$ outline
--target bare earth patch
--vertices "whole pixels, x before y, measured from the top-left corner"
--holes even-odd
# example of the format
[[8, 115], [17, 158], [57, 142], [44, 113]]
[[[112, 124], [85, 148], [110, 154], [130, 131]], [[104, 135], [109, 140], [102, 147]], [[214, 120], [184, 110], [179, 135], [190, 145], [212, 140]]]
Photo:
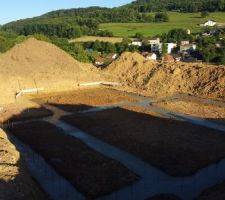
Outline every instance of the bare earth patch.
[[27, 120], [38, 119], [45, 117], [47, 117], [53, 115], [53, 113], [49, 110], [43, 107], [39, 107], [41, 108], [30, 108], [25, 110], [21, 113], [17, 115], [11, 115], [13, 116], [9, 119], [7, 120], [10, 122], [14, 122]]
[[156, 103], [151, 104], [153, 105], [162, 108], [172, 111], [178, 112], [193, 116], [197, 117], [204, 118], [214, 121], [224, 123], [225, 125], [225, 108], [223, 107], [218, 106], [209, 104], [205, 104], [200, 102], [194, 101], [176, 100], [173, 100], [169, 101], [164, 101]]
[[106, 142], [114, 145], [126, 151], [163, 170], [167, 173], [174, 176], [188, 176], [194, 173], [200, 169], [207, 166], [212, 163], [218, 162], [225, 157], [225, 134], [215, 130], [209, 129], [183, 122], [142, 113], [119, 108], [115, 109], [96, 113], [81, 114], [77, 114], [70, 116], [65, 116], [61, 119], [67, 122]]
[[38, 97], [39, 98], [34, 100], [40, 103], [47, 103], [58, 107], [66, 111], [73, 112], [74, 112], [91, 108], [97, 106], [103, 106], [110, 105], [123, 102], [133, 101], [137, 101], [138, 100], [134, 97], [124, 92], [111, 89], [101, 88], [98, 88], [94, 89], [85, 89], [77, 90], [70, 92], [58, 93], [50, 95], [45, 95]]
[[14, 145], [9, 141], [6, 134], [0, 129], [0, 199], [3, 200], [38, 200], [42, 199], [43, 200], [49, 200], [49, 197], [43, 192], [39, 188], [35, 183], [30, 176], [28, 171], [19, 153], [16, 149]]
[[52, 165], [56, 170], [59, 173], [74, 185], [81, 193], [85, 194], [88, 199], [92, 199], [109, 193], [120, 188], [137, 180], [137, 176], [135, 175], [126, 168], [116, 161], [108, 158], [94, 151], [78, 140], [70, 136], [64, 134], [62, 130], [46, 122], [42, 122], [35, 122], [17, 125], [10, 129], [13, 133], [17, 137], [26, 144], [28, 144], [35, 151], [44, 157], [48, 163]]

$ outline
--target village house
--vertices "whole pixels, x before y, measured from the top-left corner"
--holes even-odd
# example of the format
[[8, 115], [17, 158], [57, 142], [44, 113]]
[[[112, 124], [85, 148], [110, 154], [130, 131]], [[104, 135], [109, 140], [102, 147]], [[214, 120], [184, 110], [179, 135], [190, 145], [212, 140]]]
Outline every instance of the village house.
[[95, 60], [95, 65], [98, 66], [103, 66], [104, 64], [104, 58], [100, 56], [98, 56]]
[[142, 41], [138, 39], [134, 39], [130, 45], [138, 46], [141, 47], [142, 45]]
[[143, 54], [141, 55], [145, 57], [145, 60], [157, 60], [157, 55], [154, 53], [144, 52], [140, 53]]
[[148, 43], [151, 45], [158, 44], [160, 44], [160, 38], [154, 38], [149, 40], [148, 39]]
[[177, 43], [166, 43], [167, 49], [167, 53], [170, 54], [171, 54], [173, 49], [177, 47]]
[[190, 44], [189, 40], [182, 40], [181, 43], [181, 45], [189, 45]]
[[188, 53], [195, 51], [197, 47], [197, 45], [193, 43], [189, 44], [180, 45], [180, 52], [190, 52]]
[[160, 42], [160, 38], [155, 38], [148, 40], [149, 45], [150, 43], [151, 48], [151, 52], [157, 53], [155, 52], [161, 52], [162, 47], [162, 43]]
[[209, 21], [204, 22], [206, 23], [200, 24], [200, 26], [205, 27], [212, 27], [216, 25], [218, 23], [216, 21], [212, 20], [207, 20]]

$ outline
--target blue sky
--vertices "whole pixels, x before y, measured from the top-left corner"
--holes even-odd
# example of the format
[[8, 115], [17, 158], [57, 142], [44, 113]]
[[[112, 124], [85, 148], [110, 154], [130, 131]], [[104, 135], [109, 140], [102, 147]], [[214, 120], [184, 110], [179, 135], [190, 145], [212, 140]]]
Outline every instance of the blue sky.
[[107, 0], [4, 0], [1, 2], [0, 11], [0, 24], [2, 24], [15, 20], [31, 17], [40, 15], [50, 11], [59, 9], [68, 8], [85, 7], [92, 6], [96, 6], [113, 7], [125, 4], [130, 2], [133, 0], [111, 0], [113, 1]]

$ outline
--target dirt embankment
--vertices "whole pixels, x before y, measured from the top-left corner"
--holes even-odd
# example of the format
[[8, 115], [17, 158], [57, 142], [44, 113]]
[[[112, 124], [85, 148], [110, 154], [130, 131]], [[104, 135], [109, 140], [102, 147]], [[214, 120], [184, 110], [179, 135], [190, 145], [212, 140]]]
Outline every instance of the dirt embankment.
[[225, 100], [225, 66], [219, 66], [209, 65], [197, 63], [185, 63], [181, 62], [163, 63], [152, 61], [145, 61], [144, 57], [137, 53], [124, 53], [118, 60], [111, 64], [108, 68], [104, 70], [107, 74], [112, 74], [114, 77], [119, 79], [124, 85], [124, 90], [126, 86], [133, 89], [140, 93], [151, 96], [165, 96], [172, 95], [178, 93], [186, 93], [194, 95]]
[[86, 64], [82, 64], [77, 61], [65, 52], [60, 49], [52, 44], [34, 39], [35, 38], [30, 38], [24, 42], [17, 45], [5, 54], [1, 55], [0, 60], [0, 104], [7, 104], [15, 101], [15, 96], [16, 92], [23, 89], [38, 88], [43, 88], [48, 91], [59, 91], [70, 90], [76, 88], [78, 82], [81, 82], [97, 80], [99, 81], [100, 77], [98, 70], [93, 68], [92, 65]]
[[31, 178], [28, 174], [27, 169], [25, 169], [19, 153], [15, 148], [9, 141], [6, 134], [0, 129], [0, 199], [9, 200], [15, 199], [20, 200], [28, 199], [33, 200], [37, 200], [41, 199], [46, 200], [49, 198], [39, 190]]

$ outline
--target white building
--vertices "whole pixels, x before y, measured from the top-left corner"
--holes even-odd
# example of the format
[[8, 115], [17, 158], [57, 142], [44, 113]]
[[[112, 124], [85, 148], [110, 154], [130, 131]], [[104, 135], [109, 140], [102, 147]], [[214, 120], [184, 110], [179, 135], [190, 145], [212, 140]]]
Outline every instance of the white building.
[[177, 47], [177, 43], [166, 43], [167, 48], [167, 52], [168, 54], [172, 53], [172, 50]]
[[201, 26], [206, 27], [209, 26], [207, 27], [212, 27], [216, 25], [217, 23], [217, 22], [212, 20], [208, 20], [208, 21], [202, 24], [199, 25]]
[[148, 43], [151, 45], [158, 44], [160, 44], [160, 38], [154, 38], [149, 40], [148, 39]]
[[159, 44], [151, 44], [151, 52], [156, 53], [157, 52], [161, 52], [162, 50], [162, 43], [157, 43]]
[[132, 45], [141, 47], [142, 45], [142, 41], [138, 40], [133, 40], [131, 44]]
[[182, 40], [181, 43], [181, 45], [186, 45], [190, 44], [189, 40]]
[[155, 53], [151, 53], [146, 56], [146, 60], [157, 60], [157, 55]]
[[195, 51], [197, 49], [197, 45], [195, 44], [187, 44], [185, 45], [181, 45], [180, 48], [180, 52], [185, 52], [183, 51], [190, 52]]

